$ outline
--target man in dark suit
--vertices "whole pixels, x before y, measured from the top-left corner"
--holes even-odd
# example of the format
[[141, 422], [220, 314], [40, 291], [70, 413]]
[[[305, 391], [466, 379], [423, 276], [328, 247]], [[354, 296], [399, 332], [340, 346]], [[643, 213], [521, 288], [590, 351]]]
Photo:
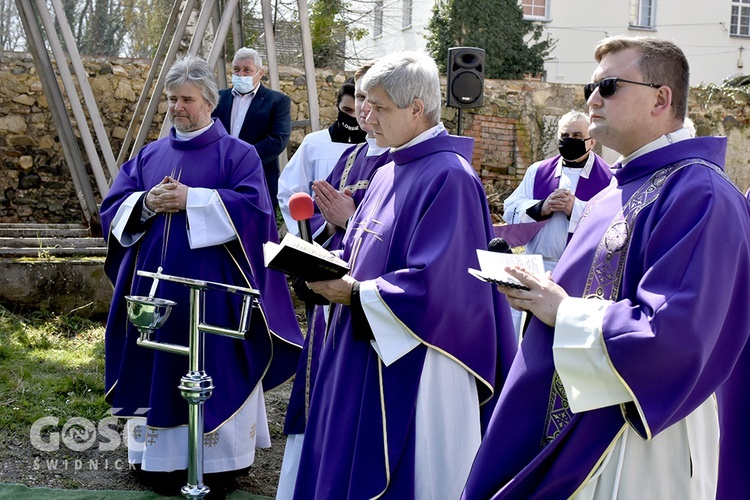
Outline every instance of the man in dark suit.
[[232, 66], [232, 88], [219, 91], [219, 102], [212, 115], [220, 120], [228, 132], [254, 146], [262, 162], [270, 196], [274, 207], [278, 204], [277, 197], [279, 169], [278, 155], [286, 148], [291, 130], [291, 99], [283, 93], [266, 88], [261, 82], [263, 76], [262, 59], [256, 50], [243, 47], [236, 52]]

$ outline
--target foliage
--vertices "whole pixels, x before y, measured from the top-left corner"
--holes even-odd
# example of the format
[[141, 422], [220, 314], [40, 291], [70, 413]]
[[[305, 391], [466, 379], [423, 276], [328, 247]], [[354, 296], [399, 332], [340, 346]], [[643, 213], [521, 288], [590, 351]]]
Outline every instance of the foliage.
[[20, 19], [20, 17], [15, 9], [15, 4], [14, 0], [0, 0], [0, 50], [5, 51], [20, 51], [26, 49], [23, 33], [23, 28]]
[[726, 79], [719, 85], [713, 84], [703, 84], [697, 87], [696, 91], [699, 97], [709, 101], [716, 96], [719, 97], [729, 98], [739, 106], [743, 106], [750, 102], [750, 76], [742, 75], [737, 77]]
[[521, 79], [526, 74], [537, 74], [543, 71], [544, 59], [554, 47], [554, 42], [550, 40], [540, 41], [543, 33], [543, 27], [523, 19], [523, 13], [516, 0], [438, 0], [433, 9], [433, 16], [428, 26], [427, 49], [445, 72], [446, 67], [448, 48], [456, 46], [479, 47], [484, 49], [486, 55], [485, 76], [489, 78], [502, 79]]
[[[79, 52], [84, 55], [148, 58], [153, 57], [166, 28], [173, 29], [167, 23], [174, 6], [174, 0], [62, 0], [62, 7]], [[310, 26], [315, 64], [319, 67], [344, 68], [346, 39], [361, 40], [368, 30], [354, 26], [354, 19], [362, 14], [352, 10], [349, 1], [361, 4], [360, 0], [318, 0], [310, 4]], [[0, 50], [27, 50], [23, 28], [14, 0], [0, 0]], [[264, 31], [262, 21], [262, 11], [259, 0], [245, 0], [239, 4], [242, 14], [242, 41], [245, 46], [257, 48], [264, 43]], [[282, 0], [274, 3], [272, 12], [274, 31], [283, 39], [299, 39], [299, 22], [296, 0]], [[226, 53], [231, 56], [237, 49], [230, 31], [226, 40]], [[180, 50], [186, 49], [190, 37], [187, 33]], [[197, 15], [203, 3], [197, 2], [192, 14]], [[203, 45], [204, 49], [213, 42], [208, 36]], [[49, 10], [57, 27], [54, 9], [50, 6]], [[287, 55], [287, 59], [295, 59], [299, 56]], [[298, 47], [298, 43], [291, 42], [291, 46]]]
[[154, 56], [172, 10], [173, 0], [130, 0], [133, 4], [133, 9], [125, 13], [126, 24], [136, 28], [129, 31], [126, 36], [124, 50], [129, 57], [150, 58]]
[[315, 67], [343, 68], [345, 57], [345, 41], [347, 37], [354, 40], [359, 40], [365, 36], [366, 30], [351, 28], [348, 18], [349, 6], [344, 0], [318, 0], [312, 3], [310, 14], [310, 27]]
[[28, 434], [30, 425], [39, 418], [46, 416], [55, 416], [63, 420], [75, 416], [96, 420], [102, 418], [108, 411], [108, 406], [104, 401], [103, 371], [104, 367], [103, 343], [104, 329], [102, 325], [76, 316], [57, 315], [41, 312], [34, 313], [25, 318], [15, 315], [0, 306], [0, 361], [4, 369], [0, 372], [0, 398], [5, 404], [0, 407], [0, 427], [7, 433]]
[[80, 53], [113, 56], [118, 56], [122, 50], [127, 33], [135, 27], [135, 20], [132, 15], [135, 0], [86, 0], [82, 2], [74, 0], [63, 0], [62, 4], [64, 12]]
[[691, 105], [691, 116], [700, 135], [714, 134], [718, 132], [710, 124], [722, 123], [725, 129], [721, 131], [722, 135], [726, 133], [726, 128], [738, 125], [745, 126], [750, 122], [750, 76], [742, 75], [737, 77], [724, 80], [721, 84], [703, 84], [692, 89], [691, 93], [694, 97], [696, 105]]
[[484, 181], [483, 184], [484, 189], [487, 199], [493, 223], [498, 223], [502, 221], [502, 217], [504, 210], [504, 200], [512, 193], [513, 189], [511, 186], [505, 184], [501, 181]]

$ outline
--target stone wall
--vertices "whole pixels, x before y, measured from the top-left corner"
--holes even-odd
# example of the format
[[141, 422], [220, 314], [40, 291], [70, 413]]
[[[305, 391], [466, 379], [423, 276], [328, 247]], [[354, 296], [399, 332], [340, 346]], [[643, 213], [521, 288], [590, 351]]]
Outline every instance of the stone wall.
[[[0, 218], [0, 222], [76, 223], [82, 220], [81, 211], [33, 59], [26, 53], [0, 53]], [[557, 118], [571, 109], [584, 109], [581, 86], [529, 81], [508, 81], [486, 80], [484, 107], [461, 112], [461, 133], [475, 138], [473, 165], [490, 191], [497, 193], [490, 201], [497, 205], [517, 184], [531, 163], [546, 156], [554, 149]], [[117, 157], [150, 66], [149, 60], [90, 57], [83, 61], [114, 152]], [[750, 186], [750, 104], [745, 92], [724, 93], [694, 88], [691, 97], [690, 116], [695, 121], [699, 135], [719, 134], [729, 136], [728, 172], [743, 191]], [[283, 66], [280, 71], [281, 90], [292, 98], [292, 120], [301, 121], [308, 119], [307, 96], [303, 71]], [[328, 70], [320, 70], [316, 73], [322, 126], [328, 126], [336, 117], [334, 102], [337, 88], [350, 74]], [[166, 108], [166, 101], [162, 100], [154, 123], [149, 132], [149, 140], [157, 139]], [[457, 132], [459, 111], [446, 107], [443, 112], [444, 123], [453, 132]], [[290, 157], [309, 129], [293, 129], [289, 147]]]

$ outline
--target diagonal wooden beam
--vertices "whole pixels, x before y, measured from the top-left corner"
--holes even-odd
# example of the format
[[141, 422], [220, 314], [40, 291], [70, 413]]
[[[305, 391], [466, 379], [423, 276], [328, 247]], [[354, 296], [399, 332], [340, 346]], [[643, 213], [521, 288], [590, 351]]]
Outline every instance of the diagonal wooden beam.
[[44, 48], [44, 40], [31, 0], [15, 0], [26, 33], [29, 47], [39, 72], [40, 78], [54, 123], [59, 135], [60, 142], [83, 213], [93, 236], [101, 235], [101, 223], [95, 199], [72, 126], [68, 118], [64, 100], [56, 79], [51, 71], [52, 65], [49, 55]]

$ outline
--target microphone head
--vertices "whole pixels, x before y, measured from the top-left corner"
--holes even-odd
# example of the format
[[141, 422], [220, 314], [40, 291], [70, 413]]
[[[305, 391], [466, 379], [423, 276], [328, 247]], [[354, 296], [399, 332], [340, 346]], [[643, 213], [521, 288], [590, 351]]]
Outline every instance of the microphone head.
[[301, 191], [290, 196], [288, 204], [291, 217], [295, 220], [298, 221], [310, 219], [313, 215], [314, 211], [314, 203], [312, 197], [307, 193]]
[[505, 253], [512, 253], [511, 247], [506, 240], [500, 237], [497, 237], [490, 240], [488, 244], [488, 251], [494, 252]]

